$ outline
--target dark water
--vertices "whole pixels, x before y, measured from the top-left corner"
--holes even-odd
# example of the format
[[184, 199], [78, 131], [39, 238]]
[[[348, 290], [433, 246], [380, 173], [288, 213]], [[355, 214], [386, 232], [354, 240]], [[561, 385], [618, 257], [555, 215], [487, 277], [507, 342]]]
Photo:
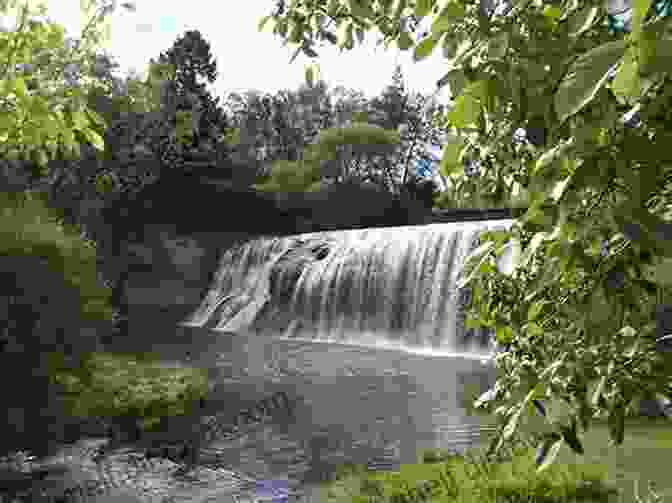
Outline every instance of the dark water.
[[[167, 361], [181, 361], [188, 347], [191, 352], [190, 364], [209, 368], [216, 383], [209, 405], [220, 411], [221, 416], [233, 419], [238, 411], [283, 390], [293, 404], [291, 415], [280, 410], [256, 424], [249, 425], [234, 439], [210, 438], [201, 445], [199, 467], [184, 475], [178, 474], [180, 465], [161, 458], [144, 461], [141, 446], [130, 444], [114, 451], [98, 465], [78, 458], [82, 450], [67, 446], [58, 457], [77, 469], [69, 482], [56, 481], [46, 485], [56, 494], [66, 486], [87, 479], [99, 480], [109, 495], [134, 495], [142, 501], [228, 502], [250, 500], [254, 492], [254, 481], [278, 479], [287, 481], [301, 501], [318, 501], [317, 483], [332, 478], [338, 465], [346, 462], [378, 464], [382, 467], [415, 462], [420, 448], [443, 447], [461, 450], [489, 437], [478, 418], [467, 416], [460, 404], [461, 389], [470, 383], [484, 390], [494, 379], [493, 368], [469, 357], [433, 357], [402, 352], [324, 343], [275, 340], [266, 340], [262, 347], [250, 347], [249, 337], [199, 333], [185, 336], [185, 342], [155, 349]], [[84, 501], [109, 501], [97, 496]], [[75, 456], [68, 460], [63, 458], [73, 451]], [[48, 498], [39, 501], [56, 501]]]

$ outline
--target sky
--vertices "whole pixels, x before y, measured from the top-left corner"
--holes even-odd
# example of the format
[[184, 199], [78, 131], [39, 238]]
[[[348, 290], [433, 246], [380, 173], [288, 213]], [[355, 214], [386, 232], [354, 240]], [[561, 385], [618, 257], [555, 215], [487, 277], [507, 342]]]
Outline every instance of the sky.
[[[401, 64], [407, 89], [430, 94], [436, 90], [436, 82], [446, 73], [446, 62], [442, 57], [440, 50], [422, 62], [413, 63], [411, 51], [401, 52], [393, 46], [386, 50], [383, 46], [376, 47], [374, 32], [368, 33], [363, 45], [344, 53], [331, 46], [317, 49], [320, 58], [312, 60], [302, 54], [293, 63], [289, 63], [294, 50], [289, 47], [282, 47], [282, 40], [268, 31], [257, 32], [258, 19], [272, 12], [274, 0], [248, 0], [231, 2], [207, 0], [172, 1], [160, 0], [135, 0], [136, 12], [130, 12], [120, 7], [111, 17], [111, 39], [106, 47], [120, 65], [119, 71], [123, 74], [132, 69], [144, 72], [150, 59], [169, 49], [177, 38], [187, 30], [198, 29], [211, 46], [211, 51], [217, 62], [219, 76], [211, 90], [216, 95], [223, 97], [230, 92], [238, 92], [250, 89], [273, 93], [281, 89], [295, 89], [305, 81], [305, 65], [311, 62], [319, 62], [322, 77], [332, 88], [339, 85], [362, 91], [369, 97], [379, 94], [391, 81], [395, 63]], [[49, 18], [65, 27], [68, 36], [79, 36], [83, 23], [79, 0], [46, 0]], [[447, 92], [442, 91], [437, 96], [439, 102], [446, 102]]]

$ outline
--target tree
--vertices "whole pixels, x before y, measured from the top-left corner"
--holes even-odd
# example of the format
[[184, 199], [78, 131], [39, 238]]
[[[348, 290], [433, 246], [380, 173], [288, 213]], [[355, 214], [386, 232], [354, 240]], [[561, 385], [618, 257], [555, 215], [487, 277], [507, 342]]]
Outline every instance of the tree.
[[[218, 103], [220, 98], [215, 98], [205, 89], [206, 83], [198, 81], [202, 79], [211, 84], [217, 79], [217, 65], [210, 52], [210, 45], [202, 36], [198, 30], [191, 30], [175, 41], [171, 49], [159, 56], [158, 63], [169, 65], [174, 69], [174, 76], [168, 81], [165, 93], [162, 98], [162, 105], [175, 114], [171, 121], [171, 127], [178, 127], [178, 118], [181, 114], [190, 113], [195, 109], [192, 126], [186, 129], [187, 136], [192, 139], [183, 146], [188, 150], [183, 154], [186, 160], [207, 159], [207, 154], [216, 150], [228, 128], [226, 118]], [[170, 165], [172, 161], [167, 158], [172, 156], [169, 151], [176, 148], [173, 142], [161, 146], [162, 161]]]
[[[656, 393], [671, 394], [672, 366], [669, 357], [661, 353], [665, 324], [661, 314], [670, 302], [670, 270], [672, 259], [670, 182], [672, 162], [669, 152], [672, 42], [667, 2], [632, 1], [630, 25], [618, 28], [603, 5], [583, 2], [539, 3], [450, 2], [422, 1], [381, 2], [336, 0], [292, 5], [268, 16], [275, 34], [299, 45], [316, 37], [321, 19], [334, 22], [341, 36], [332, 41], [344, 50], [354, 47], [353, 32], [378, 29], [386, 46], [394, 41], [401, 50], [412, 50], [417, 62], [440, 46], [451, 67], [437, 85], [449, 85], [455, 101], [439, 123], [451, 135], [449, 148], [445, 148], [441, 168], [446, 176], [475, 164], [499, 189], [518, 183], [527, 193], [527, 210], [508, 231], [485, 233], [480, 247], [473, 252], [462, 285], [472, 289], [469, 324], [491, 327], [504, 348], [495, 359], [501, 375], [494, 388], [476, 402], [481, 406], [493, 404], [502, 424], [490, 450], [497, 451], [514, 434], [524, 417], [537, 411], [547, 419], [552, 429], [541, 441], [538, 460], [540, 470], [549, 465], [563, 441], [578, 453], [583, 452], [580, 439], [594, 417], [608, 417], [613, 442], [622, 443], [625, 416], [640, 397]], [[415, 45], [406, 21], [411, 17], [431, 20], [431, 30]]]
[[325, 129], [320, 132], [316, 143], [306, 147], [305, 152], [298, 161], [278, 161], [274, 164], [270, 179], [266, 183], [257, 185], [260, 190], [279, 190], [294, 191], [317, 190], [325, 183], [358, 183], [369, 182], [379, 185], [383, 182], [372, 172], [366, 168], [367, 163], [372, 164], [371, 159], [381, 155], [385, 155], [394, 149], [399, 140], [398, 132], [386, 130], [378, 126], [356, 122], [349, 126]]
[[[16, 1], [0, 5], [0, 14], [17, 14], [17, 29], [0, 32], [0, 79], [4, 84], [0, 89], [0, 104], [3, 108], [0, 123], [0, 148], [4, 184], [0, 199], [0, 320], [2, 369], [5, 380], [17, 379], [28, 386], [28, 392], [6, 407], [13, 410], [19, 405], [26, 409], [26, 400], [33, 401], [34, 422], [28, 414], [23, 416], [22, 425], [13, 424], [15, 417], [7, 417], [5, 428], [19, 433], [28, 422], [42, 430], [45, 424], [55, 427], [63, 416], [54, 416], [56, 409], [66, 414], [60, 395], [65, 382], [71, 381], [99, 349], [100, 337], [109, 325], [111, 316], [110, 291], [101, 281], [95, 243], [82, 236], [82, 229], [67, 223], [48, 204], [47, 194], [38, 190], [40, 181], [50, 182], [49, 161], [77, 159], [87, 144], [100, 152], [105, 147], [98, 131], [105, 126], [103, 119], [86, 105], [86, 94], [95, 84], [97, 76], [85, 66], [96, 59], [91, 56], [101, 38], [97, 30], [105, 17], [113, 11], [113, 6], [105, 5], [94, 13], [80, 40], [66, 47], [63, 27], [37, 19], [34, 14], [45, 14], [44, 9], [34, 10], [23, 4], [13, 11]], [[24, 173], [35, 167], [37, 181], [18, 184]], [[151, 79], [146, 86], [150, 95], [157, 88]], [[68, 69], [68, 64], [82, 64], [82, 70]], [[183, 398], [172, 396], [167, 401], [185, 402]], [[26, 436], [14, 435], [15, 439], [26, 440]], [[28, 436], [36, 430], [27, 429]]]
[[381, 96], [371, 101], [369, 108], [369, 113], [372, 117], [372, 123], [377, 124], [387, 129], [400, 131], [401, 136], [400, 149], [387, 159], [383, 169], [389, 172], [389, 177], [392, 181], [391, 191], [398, 193], [409, 183], [414, 186], [417, 178], [410, 170], [417, 165], [418, 161], [427, 157], [426, 149], [427, 144], [440, 145], [440, 130], [434, 126], [432, 119], [437, 107], [431, 105], [428, 98], [417, 93], [411, 94], [405, 88], [401, 67], [397, 64], [392, 77], [392, 84], [386, 87]]
[[268, 168], [274, 161], [296, 161], [300, 159], [306, 146], [313, 142], [321, 129], [334, 125], [334, 114], [328, 87], [324, 81], [319, 80], [311, 85], [302, 86], [296, 91], [282, 90], [274, 94], [263, 95], [257, 92], [249, 91], [243, 95], [235, 93], [230, 94], [227, 99], [227, 107], [233, 117], [233, 121], [238, 130], [239, 143], [236, 152], [241, 164], [235, 169], [244, 170], [243, 162], [254, 167], [255, 175], [262, 178], [269, 175]]

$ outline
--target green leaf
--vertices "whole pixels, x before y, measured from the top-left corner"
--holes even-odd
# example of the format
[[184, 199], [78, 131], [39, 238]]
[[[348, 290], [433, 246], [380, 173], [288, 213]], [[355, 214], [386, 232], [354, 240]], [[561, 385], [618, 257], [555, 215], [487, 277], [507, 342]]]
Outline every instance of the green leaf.
[[431, 54], [435, 46], [438, 41], [438, 39], [432, 35], [427, 37], [416, 46], [414, 51], [413, 58], [416, 62], [423, 60]]
[[450, 30], [451, 27], [454, 22], [464, 17], [466, 13], [465, 7], [462, 3], [454, 2], [449, 2], [442, 10], [432, 23], [431, 28], [431, 32], [434, 34], [439, 34]]
[[657, 264], [647, 266], [644, 271], [645, 278], [654, 283], [665, 286], [672, 285], [672, 259], [668, 258], [660, 258]]
[[103, 138], [95, 131], [89, 128], [86, 128], [80, 131], [84, 134], [86, 138], [96, 149], [100, 151], [104, 151], [105, 146]]
[[592, 101], [599, 89], [603, 86], [607, 79], [609, 70], [623, 56], [625, 49], [625, 43], [622, 39], [618, 41], [608, 42], [581, 55], [574, 63], [560, 84], [554, 98], [555, 110], [560, 122], [564, 122], [569, 117], [575, 114]]
[[397, 40], [397, 44], [400, 50], [404, 51], [408, 49], [413, 46], [414, 42], [410, 34], [406, 31], [401, 31]]
[[571, 176], [566, 177], [566, 178], [555, 183], [551, 192], [551, 198], [557, 203], [562, 197], [564, 193], [572, 178]]
[[459, 96], [468, 82], [465, 76], [463, 71], [458, 69], [454, 70], [451, 70], [440, 79], [437, 84], [437, 87], [444, 87], [445, 85], [449, 85], [450, 92], [452, 96]]
[[312, 87], [314, 83], [313, 69], [314, 68], [310, 65], [306, 67], [305, 72], [305, 79], [309, 87]]
[[338, 27], [336, 32], [337, 38], [337, 45], [340, 49], [345, 46], [348, 40], [348, 39], [352, 37], [352, 33], [353, 25], [349, 22], [342, 22]]
[[494, 37], [489, 41], [488, 48], [488, 59], [493, 60], [501, 60], [506, 56], [509, 45], [509, 32], [503, 32], [498, 35]]
[[475, 264], [466, 277], [460, 279], [457, 284], [457, 288], [463, 288], [472, 281], [474, 277], [479, 274], [479, 270], [484, 263], [488, 260], [488, 251], [495, 246], [495, 242], [489, 241], [484, 243], [469, 254], [465, 260], [465, 265], [478, 257], [481, 259]]
[[571, 426], [559, 425], [559, 429], [561, 430], [562, 436], [565, 441], [575, 453], [580, 455], [584, 454], [584, 450], [582, 445], [577, 435], [576, 421], [573, 418]]
[[368, 0], [348, 0], [348, 4], [350, 8], [352, 15], [356, 18], [361, 18], [366, 19], [375, 17], [373, 12], [368, 4]]
[[471, 124], [476, 123], [480, 115], [484, 93], [486, 89], [486, 83], [483, 81], [478, 81], [468, 85], [463, 91], [461, 95], [456, 100], [453, 108], [446, 116], [451, 125], [457, 128], [463, 128]]
[[496, 329], [496, 335], [495, 333], [496, 340], [498, 344], [504, 344], [502, 345], [510, 344], [513, 340], [513, 331], [511, 327], [507, 326], [498, 326]]
[[632, 33], [635, 40], [639, 39], [642, 31], [642, 23], [652, 4], [654, 0], [632, 0], [632, 7], [633, 11], [632, 14]]
[[558, 7], [553, 5], [546, 5], [543, 10], [543, 16], [555, 23], [559, 20], [562, 14], [562, 10]]
[[554, 432], [547, 435], [542, 442], [537, 451], [536, 459], [537, 469], [537, 473], [541, 473], [549, 468], [555, 460], [562, 445], [562, 437]]
[[624, 98], [638, 97], [640, 93], [639, 65], [636, 58], [636, 54], [634, 48], [630, 48], [626, 53], [611, 85], [611, 89], [615, 94]]
[[268, 22], [269, 21], [273, 19], [273, 15], [270, 15], [262, 17], [258, 23], [258, 32], [263, 32], [264, 28]]
[[608, 421], [611, 440], [614, 445], [621, 445], [623, 441], [624, 437], [625, 408], [623, 404], [617, 402], [613, 407], [609, 415]]
[[525, 267], [527, 266], [539, 247], [548, 237], [548, 233], [544, 232], [539, 232], [534, 235], [532, 239], [528, 245], [525, 249], [520, 260], [520, 267]]
[[448, 137], [443, 149], [442, 159], [438, 170], [445, 176], [449, 176], [453, 174], [463, 167], [463, 164], [459, 161], [462, 150], [464, 147], [464, 141], [459, 137], [452, 135]]
[[503, 431], [503, 435], [502, 437], [504, 441], [508, 440], [512, 437], [516, 430], [521, 416], [523, 411], [525, 407], [525, 403], [517, 406], [515, 412], [509, 417], [505, 427]]
[[417, 16], [420, 20], [428, 15], [432, 8], [432, 0], [416, 0], [415, 11], [414, 11], [416, 18]]
[[531, 304], [528, 310], [527, 319], [529, 322], [534, 321], [538, 317], [542, 310], [545, 304], [543, 301], [536, 301]]
[[560, 143], [542, 154], [537, 161], [532, 174], [538, 175], [542, 174], [546, 168], [556, 161], [557, 159], [565, 157], [570, 149], [573, 145], [573, 139], [571, 138], [568, 140]]
[[578, 37], [586, 31], [590, 29], [592, 25], [595, 21], [599, 12], [599, 8], [595, 6], [587, 6], [573, 13], [569, 19], [569, 35], [573, 37]]
[[19, 98], [22, 99], [26, 97], [28, 92], [25, 81], [23, 77], [15, 77], [13, 85], [14, 91]]
[[640, 41], [640, 46], [643, 45], [643, 40], [646, 39], [649, 46], [649, 50], [645, 58], [640, 56], [640, 71], [642, 75], [649, 75], [658, 73], [669, 72], [672, 67], [672, 40], [659, 38], [651, 40], [649, 34], [645, 32], [645, 34]]

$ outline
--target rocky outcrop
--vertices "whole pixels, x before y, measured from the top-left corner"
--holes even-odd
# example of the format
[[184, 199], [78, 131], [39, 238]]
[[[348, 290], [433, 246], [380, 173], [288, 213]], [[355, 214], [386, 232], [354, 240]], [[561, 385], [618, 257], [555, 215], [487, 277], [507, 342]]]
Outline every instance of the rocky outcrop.
[[330, 244], [326, 241], [322, 239], [311, 239], [309, 240], [297, 239], [295, 246], [282, 255], [274, 264], [269, 275], [269, 293], [271, 298], [278, 304], [283, 304], [290, 301], [294, 292], [296, 284], [304, 270], [312, 264], [316, 262], [324, 259], [328, 256], [330, 248]]

